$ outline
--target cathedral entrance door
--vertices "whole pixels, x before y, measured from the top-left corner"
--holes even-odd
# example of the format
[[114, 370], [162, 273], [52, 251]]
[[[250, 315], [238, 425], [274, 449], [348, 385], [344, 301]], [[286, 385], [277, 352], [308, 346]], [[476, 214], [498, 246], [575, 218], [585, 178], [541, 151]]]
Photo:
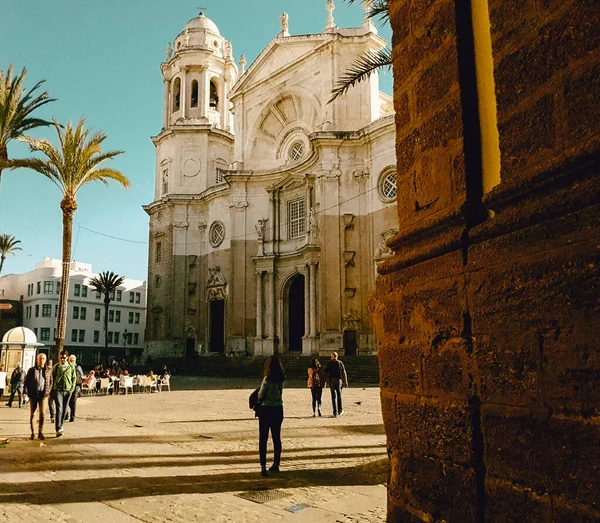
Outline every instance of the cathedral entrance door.
[[343, 334], [343, 340], [344, 356], [355, 356], [357, 353], [357, 330], [345, 330]]
[[288, 351], [302, 351], [302, 339], [305, 333], [305, 304], [304, 300], [305, 288], [305, 279], [303, 275], [299, 275], [294, 278], [289, 288], [288, 307]]
[[195, 338], [186, 338], [186, 348], [185, 357], [188, 358], [192, 358], [196, 356], [196, 347], [195, 349], [196, 342]]
[[224, 331], [225, 309], [225, 300], [213, 300], [209, 302], [210, 306], [210, 352], [224, 352], [225, 348], [224, 343]]

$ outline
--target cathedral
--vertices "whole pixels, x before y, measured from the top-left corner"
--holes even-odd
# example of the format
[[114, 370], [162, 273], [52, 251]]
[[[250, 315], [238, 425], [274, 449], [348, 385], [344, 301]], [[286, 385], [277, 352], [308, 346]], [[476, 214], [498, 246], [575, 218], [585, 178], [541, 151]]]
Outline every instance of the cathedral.
[[280, 16], [281, 30], [248, 68], [243, 55], [236, 64], [232, 45], [203, 13], [188, 22], [169, 48], [161, 69], [164, 85], [163, 127], [153, 139], [156, 149], [155, 200], [143, 207], [150, 217], [147, 336], [147, 355], [188, 357], [214, 353], [267, 355], [277, 353], [324, 355], [336, 351], [346, 355], [369, 354], [377, 349], [368, 307], [369, 295], [374, 289], [378, 263], [391, 255], [385, 241], [397, 231], [395, 127], [392, 98], [380, 91], [377, 73], [331, 102], [331, 92], [348, 66], [362, 54], [387, 46], [368, 19], [360, 28], [340, 28], [335, 25], [333, 0], [328, 0], [318, 34], [290, 35], [288, 14]]

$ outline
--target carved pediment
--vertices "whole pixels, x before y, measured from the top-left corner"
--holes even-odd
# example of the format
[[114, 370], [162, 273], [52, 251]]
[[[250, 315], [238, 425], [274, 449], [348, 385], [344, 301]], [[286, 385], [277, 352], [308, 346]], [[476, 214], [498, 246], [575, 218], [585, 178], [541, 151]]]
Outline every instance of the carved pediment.
[[258, 84], [272, 76], [274, 71], [281, 71], [282, 69], [297, 68], [297, 64], [307, 57], [313, 55], [316, 48], [324, 43], [328, 39], [325, 37], [322, 39], [313, 36], [309, 39], [305, 36], [287, 37], [284, 42], [277, 39], [273, 39], [241, 77], [234, 87], [230, 96], [234, 97], [239, 93]]
[[294, 174], [290, 174], [281, 180], [270, 186], [265, 189], [269, 192], [278, 190], [281, 191], [286, 191], [301, 188], [305, 186], [307, 182], [307, 180], [305, 176]]

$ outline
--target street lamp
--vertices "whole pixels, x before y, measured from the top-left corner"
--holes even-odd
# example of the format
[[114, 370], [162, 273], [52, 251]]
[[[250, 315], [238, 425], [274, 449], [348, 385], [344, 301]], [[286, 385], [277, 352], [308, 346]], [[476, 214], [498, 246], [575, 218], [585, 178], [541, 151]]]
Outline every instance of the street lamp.
[[123, 332], [123, 342], [124, 354], [125, 356], [125, 352], [128, 339], [128, 332], [126, 328]]

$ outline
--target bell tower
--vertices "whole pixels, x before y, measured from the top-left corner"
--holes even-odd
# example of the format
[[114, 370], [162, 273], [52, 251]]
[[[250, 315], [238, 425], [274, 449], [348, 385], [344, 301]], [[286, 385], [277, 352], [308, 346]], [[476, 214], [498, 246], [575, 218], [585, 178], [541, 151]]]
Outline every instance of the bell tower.
[[155, 200], [175, 194], [183, 195], [198, 194], [219, 182], [219, 173], [226, 169], [232, 160], [230, 150], [233, 146], [233, 118], [228, 95], [238, 76], [238, 70], [234, 60], [231, 42], [222, 36], [216, 24], [201, 12], [198, 16], [189, 20], [172, 44], [168, 43], [166, 59], [160, 66], [164, 84], [163, 121], [161, 132], [153, 140], [157, 149], [157, 159]]
[[198, 16], [190, 20], [172, 44], [168, 44], [166, 60], [161, 66], [164, 84], [163, 128], [166, 130], [179, 125], [187, 125], [210, 124], [227, 131], [233, 129], [232, 118], [227, 95], [237, 78], [237, 67], [233, 58], [231, 42], [222, 37], [215, 23], [201, 12]]

